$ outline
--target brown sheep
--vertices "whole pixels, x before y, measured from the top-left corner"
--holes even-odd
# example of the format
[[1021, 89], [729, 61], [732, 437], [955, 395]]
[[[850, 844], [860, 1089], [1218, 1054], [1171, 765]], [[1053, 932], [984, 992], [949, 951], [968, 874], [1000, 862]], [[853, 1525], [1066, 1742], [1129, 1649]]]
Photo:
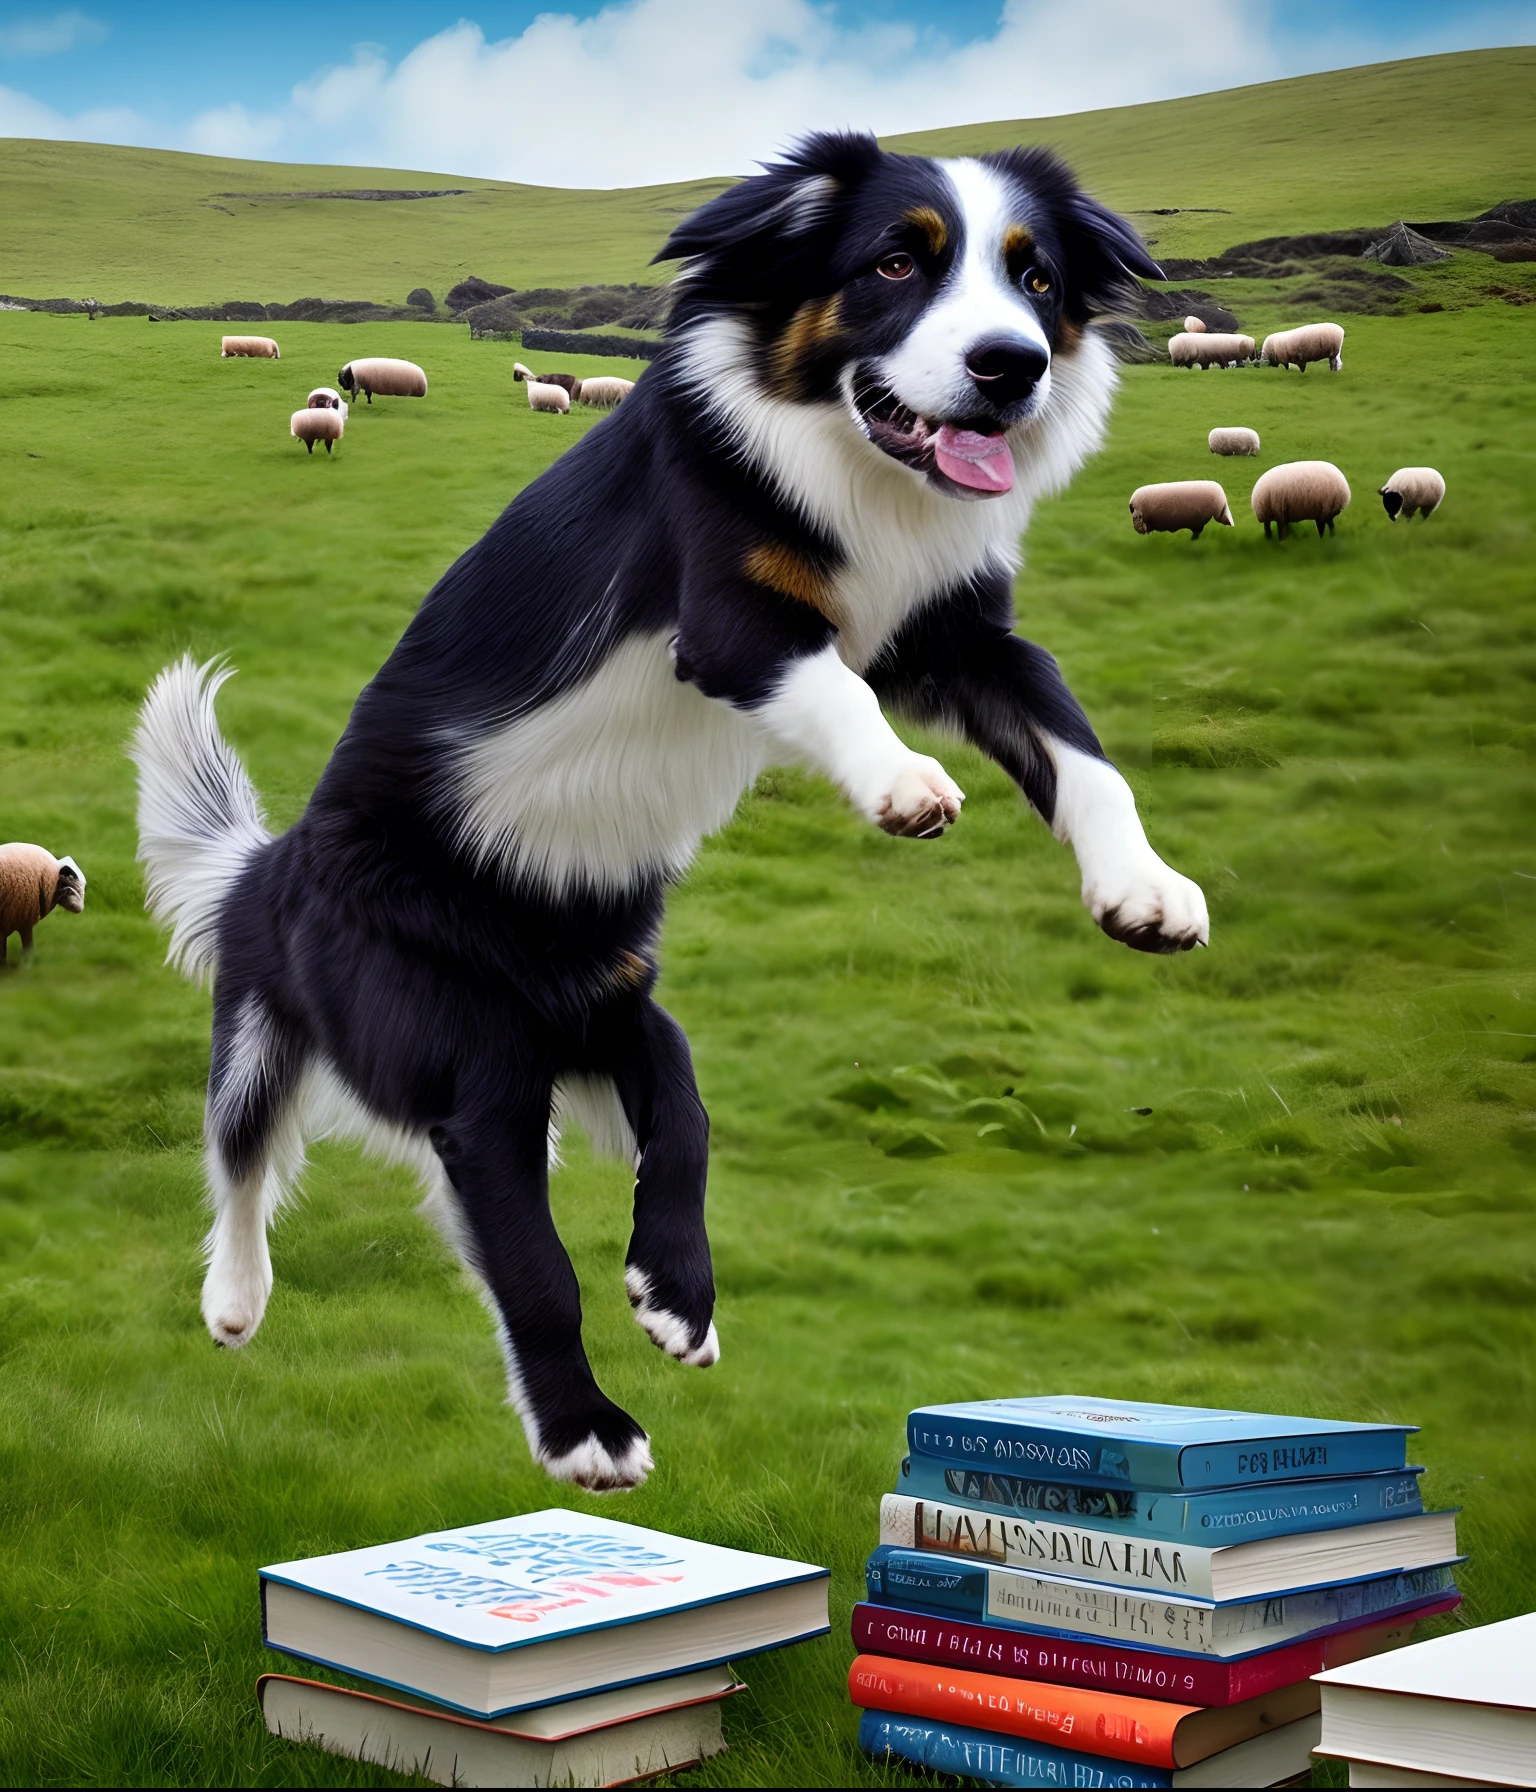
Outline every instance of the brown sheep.
[[583, 381], [579, 376], [565, 373], [535, 373], [519, 362], [515, 362], [513, 373], [514, 381], [558, 386], [564, 389], [572, 400], [578, 400], [582, 397]]
[[11, 932], [19, 934], [23, 958], [31, 957], [34, 926], [57, 906], [77, 914], [83, 910], [86, 876], [71, 857], [56, 860], [48, 850], [29, 843], [0, 844], [0, 956], [5, 950]]
[[1301, 461], [1274, 466], [1258, 479], [1250, 496], [1254, 517], [1263, 524], [1266, 538], [1270, 537], [1271, 523], [1277, 524], [1279, 539], [1285, 539], [1291, 524], [1314, 519], [1320, 536], [1335, 526], [1335, 518], [1351, 503], [1350, 489], [1340, 469], [1325, 461]]

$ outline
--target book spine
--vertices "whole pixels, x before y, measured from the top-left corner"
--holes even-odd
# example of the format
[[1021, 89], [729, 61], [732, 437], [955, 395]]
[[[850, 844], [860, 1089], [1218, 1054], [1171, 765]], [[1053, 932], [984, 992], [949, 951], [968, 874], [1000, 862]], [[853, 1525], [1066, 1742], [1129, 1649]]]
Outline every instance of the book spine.
[[855, 1704], [941, 1722], [967, 1724], [1031, 1741], [1081, 1747], [1099, 1755], [1165, 1768], [1174, 1766], [1174, 1739], [1179, 1723], [1192, 1712], [1187, 1705], [1156, 1702], [1094, 1690], [961, 1671], [873, 1655], [859, 1655], [849, 1670], [849, 1690]]
[[1191, 1488], [1246, 1486], [1309, 1479], [1353, 1476], [1375, 1471], [1402, 1470], [1406, 1463], [1406, 1432], [1395, 1430], [1325, 1434], [1186, 1447], [1179, 1454], [1179, 1486]]
[[1325, 1481], [1291, 1483], [1259, 1491], [1247, 1488], [1171, 1494], [1052, 1481], [975, 1467], [959, 1468], [932, 1457], [905, 1457], [896, 1492], [919, 1498], [952, 1501], [986, 1512], [1062, 1522], [1116, 1535], [1145, 1536], [1171, 1542], [1199, 1542], [1209, 1547], [1423, 1514], [1418, 1468]]
[[1196, 1544], [1166, 1544], [1153, 1539], [1125, 1538], [1052, 1520], [1018, 1516], [1009, 1518], [978, 1512], [961, 1505], [914, 1498], [898, 1493], [882, 1497], [880, 1543], [903, 1547], [972, 1556], [1012, 1567], [1033, 1568], [1075, 1579], [1206, 1598], [1212, 1597], [1212, 1548]]
[[1164, 1788], [1173, 1786], [1172, 1771], [1085, 1755], [1046, 1744], [1022, 1741], [961, 1726], [935, 1724], [900, 1714], [866, 1711], [861, 1720], [858, 1746], [875, 1759], [894, 1757], [931, 1771], [1012, 1788], [1094, 1788], [1127, 1787]]
[[1177, 1446], [1147, 1442], [1136, 1446], [1121, 1438], [1101, 1440], [1065, 1435], [1055, 1430], [980, 1419], [957, 1420], [918, 1409], [908, 1416], [908, 1444], [913, 1455], [931, 1457], [959, 1467], [984, 1467], [1026, 1472], [1040, 1479], [1174, 1491], [1180, 1487]]
[[892, 1550], [883, 1546], [873, 1551], [866, 1565], [866, 1581], [871, 1600], [896, 1605], [915, 1604], [927, 1610], [984, 1620], [987, 1612], [987, 1569], [912, 1552]]
[[1257, 1657], [1256, 1672], [1243, 1673], [1239, 1664], [1050, 1638], [861, 1602], [853, 1608], [852, 1639], [860, 1651], [1010, 1677], [1043, 1681], [1192, 1705], [1223, 1706], [1306, 1678], [1324, 1665], [1322, 1644], [1305, 1644]]

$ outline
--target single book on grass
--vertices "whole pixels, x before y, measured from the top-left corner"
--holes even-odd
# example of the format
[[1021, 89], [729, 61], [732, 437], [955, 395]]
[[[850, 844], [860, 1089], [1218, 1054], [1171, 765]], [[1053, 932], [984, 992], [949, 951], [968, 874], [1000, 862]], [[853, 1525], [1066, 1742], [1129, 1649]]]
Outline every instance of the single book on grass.
[[262, 1569], [264, 1639], [272, 1648], [429, 1698], [481, 1719], [725, 1662], [827, 1633], [828, 1570], [818, 1566], [724, 1548], [582, 1513], [555, 1509]]
[[720, 1716], [721, 1700], [743, 1689], [728, 1669], [712, 1669], [573, 1700], [489, 1722], [466, 1718], [410, 1701], [279, 1674], [264, 1674], [257, 1683], [258, 1700], [268, 1729], [276, 1736], [455, 1787], [614, 1786], [690, 1766], [725, 1749]]
[[1226, 1601], [1260, 1598], [1438, 1564], [1456, 1556], [1456, 1514], [1451, 1511], [1405, 1516], [1373, 1524], [1266, 1538], [1241, 1543], [1165, 1542], [1149, 1538], [1118, 1536], [1048, 1517], [1001, 1517], [956, 1503], [889, 1494], [881, 1500], [879, 1542], [901, 1547], [970, 1556], [1084, 1581]]
[[1418, 1428], [1395, 1424], [1370, 1424], [1067, 1396], [1005, 1399], [917, 1408], [908, 1415], [908, 1442], [912, 1455], [935, 1458], [957, 1467], [994, 1467], [1075, 1483], [1170, 1491], [1242, 1486], [1405, 1469], [1407, 1435]]
[[896, 1757], [920, 1768], [1012, 1788], [1258, 1788], [1286, 1782], [1308, 1771], [1319, 1722], [1315, 1714], [1243, 1742], [1187, 1768], [1159, 1768], [977, 1729], [867, 1710], [860, 1723], [859, 1746], [874, 1758]]
[[[1428, 1640], [1387, 1658], [1336, 1668], [1318, 1677], [1323, 1700], [1321, 1754], [1371, 1766], [1485, 1784], [1536, 1786], [1536, 1612], [1505, 1621]], [[1396, 1783], [1379, 1771], [1360, 1776], [1361, 1783]]]
[[852, 1634], [855, 1647], [864, 1652], [1020, 1678], [1126, 1693], [1141, 1697], [1204, 1706], [1229, 1706], [1335, 1667], [1411, 1643], [1415, 1620], [1456, 1609], [1461, 1597], [1455, 1594], [1402, 1620], [1368, 1620], [1328, 1634], [1230, 1659], [1172, 1654], [1146, 1648], [1076, 1641], [859, 1602], [852, 1610]]

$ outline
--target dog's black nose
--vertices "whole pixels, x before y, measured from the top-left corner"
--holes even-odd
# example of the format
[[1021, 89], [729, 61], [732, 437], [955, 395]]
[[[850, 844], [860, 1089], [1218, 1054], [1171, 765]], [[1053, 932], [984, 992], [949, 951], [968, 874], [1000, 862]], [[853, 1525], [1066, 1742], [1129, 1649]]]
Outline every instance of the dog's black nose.
[[966, 355], [965, 366], [980, 395], [996, 408], [1005, 409], [1026, 399], [1049, 366], [1049, 355], [1043, 348], [1022, 337], [1003, 336], [988, 338], [974, 345]]

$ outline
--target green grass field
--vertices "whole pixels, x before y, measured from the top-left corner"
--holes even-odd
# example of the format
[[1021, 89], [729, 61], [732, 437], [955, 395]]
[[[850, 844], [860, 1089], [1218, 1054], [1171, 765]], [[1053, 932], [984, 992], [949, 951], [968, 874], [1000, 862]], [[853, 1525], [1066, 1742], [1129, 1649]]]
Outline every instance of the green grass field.
[[[1213, 948], [1191, 959], [1146, 960], [1099, 937], [1078, 904], [1072, 867], [996, 772], [952, 744], [938, 748], [971, 797], [944, 842], [890, 841], [801, 774], [769, 776], [672, 900], [661, 993], [689, 1028], [715, 1130], [712, 1207], [724, 1359], [706, 1374], [665, 1362], [631, 1322], [620, 1284], [626, 1178], [577, 1150], [554, 1195], [584, 1288], [589, 1345], [604, 1385], [652, 1429], [658, 1473], [605, 1512], [833, 1566], [833, 1637], [746, 1667], [752, 1692], [726, 1713], [733, 1752], [683, 1784], [881, 1784], [853, 1749], [846, 1618], [914, 1402], [1054, 1389], [1418, 1421], [1433, 1499], [1463, 1505], [1468, 1619], [1487, 1622], [1536, 1604], [1529, 1558], [1536, 1040], [1531, 833], [1533, 450], [1528, 316], [1496, 305], [1471, 314], [1354, 321], [1343, 376], [1129, 370], [1108, 450], [1035, 521], [1018, 599], [1022, 627], [1054, 648], [1139, 792], [1155, 843], [1211, 894]], [[219, 362], [218, 326], [0, 316], [0, 535], [8, 657], [0, 751], [0, 834], [74, 852], [91, 876], [87, 910], [43, 925], [34, 962], [0, 983], [0, 1777], [6, 1784], [393, 1784], [392, 1778], [270, 1742], [254, 1714], [260, 1563], [580, 1499], [530, 1467], [487, 1319], [399, 1176], [324, 1145], [273, 1246], [278, 1286], [261, 1335], [238, 1355], [215, 1351], [199, 1322], [199, 1136], [208, 1000], [169, 972], [141, 905], [124, 740], [146, 681], [177, 651], [228, 652], [240, 668], [221, 713], [280, 823], [297, 814], [361, 686], [438, 572], [589, 420], [532, 416], [510, 382], [511, 347], [436, 333], [430, 399], [357, 410], [335, 458], [307, 458], [285, 434], [287, 411], [357, 343], [347, 327], [286, 325], [282, 363]], [[1245, 505], [1248, 481], [1275, 458], [1333, 457], [1357, 493], [1335, 539], [1266, 544]], [[1124, 498], [1143, 479], [1218, 473], [1240, 524], [1199, 541], [1133, 535]], [[1428, 458], [1445, 470], [1451, 495], [1428, 525], [1389, 527], [1371, 491], [1397, 463]], [[1211, 463], [1206, 428], [1241, 419], [1263, 432], [1261, 461]], [[370, 347], [409, 351], [419, 328], [370, 331]]]
[[[518, 287], [658, 279], [649, 260], [676, 222], [724, 184], [708, 180], [641, 189], [575, 192], [427, 173], [237, 161], [160, 151], [0, 139], [0, 286], [17, 294], [197, 305], [241, 299], [272, 303], [313, 296], [403, 304], [408, 290], [424, 284], [438, 297], [467, 273]], [[1046, 142], [1064, 151], [1100, 198], [1132, 212], [1163, 256], [1200, 256], [1261, 235], [1470, 215], [1500, 200], [1536, 195], [1536, 139], [1529, 122], [1536, 49], [1503, 49], [1417, 59], [1109, 111], [971, 125], [891, 139], [893, 147], [926, 153], [972, 153], [1021, 142]], [[393, 204], [263, 196], [370, 187], [469, 189], [458, 197]]]

